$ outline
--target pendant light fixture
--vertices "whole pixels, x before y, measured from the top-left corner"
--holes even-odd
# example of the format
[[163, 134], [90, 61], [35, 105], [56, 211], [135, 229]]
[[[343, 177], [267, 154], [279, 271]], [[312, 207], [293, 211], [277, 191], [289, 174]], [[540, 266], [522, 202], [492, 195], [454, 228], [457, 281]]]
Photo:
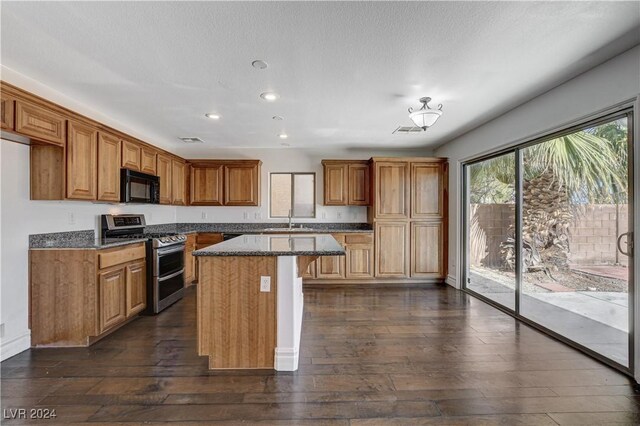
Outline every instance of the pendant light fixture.
[[424, 105], [418, 110], [414, 110], [412, 106], [408, 110], [410, 119], [414, 122], [416, 126], [421, 128], [426, 131], [426, 129], [432, 126], [442, 114], [442, 104], [439, 104], [437, 109], [432, 109], [428, 106], [428, 102], [432, 101], [430, 97], [423, 97], [418, 100]]

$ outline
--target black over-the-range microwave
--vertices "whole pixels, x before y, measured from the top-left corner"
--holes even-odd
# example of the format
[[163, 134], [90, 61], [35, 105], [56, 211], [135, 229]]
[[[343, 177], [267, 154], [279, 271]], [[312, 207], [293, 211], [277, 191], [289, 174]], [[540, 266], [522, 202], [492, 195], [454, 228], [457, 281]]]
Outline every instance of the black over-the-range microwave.
[[121, 188], [120, 201], [124, 203], [136, 203], [159, 204], [160, 192], [160, 188], [159, 177], [150, 174], [138, 172], [126, 169], [121, 169]]

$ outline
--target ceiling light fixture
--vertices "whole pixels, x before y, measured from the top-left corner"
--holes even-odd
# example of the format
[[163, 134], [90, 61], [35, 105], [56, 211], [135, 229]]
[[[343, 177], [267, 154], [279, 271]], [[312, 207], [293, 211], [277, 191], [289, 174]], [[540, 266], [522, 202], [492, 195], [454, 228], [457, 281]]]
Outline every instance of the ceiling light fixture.
[[408, 110], [410, 119], [414, 122], [416, 126], [420, 127], [424, 131], [435, 123], [442, 114], [442, 104], [439, 104], [437, 109], [432, 109], [428, 106], [428, 102], [432, 101], [430, 97], [423, 97], [418, 100], [424, 105], [418, 110], [414, 110], [412, 106]]
[[282, 133], [277, 136], [281, 139], [287, 139], [288, 137], [289, 136], [285, 133]]
[[265, 61], [261, 60], [255, 60], [251, 63], [254, 68], [262, 70], [267, 68], [268, 66], [268, 65]]
[[272, 102], [278, 99], [279, 97], [276, 93], [272, 92], [265, 92], [261, 94], [260, 93], [260, 97], [265, 100], [269, 102]]
[[278, 115], [274, 116], [273, 115], [272, 119], [278, 121], [282, 121], [283, 119], [283, 117], [281, 116], [276, 116]]
[[205, 116], [211, 119], [216, 120], [218, 120], [222, 117], [218, 114], [212, 113], [206, 113]]

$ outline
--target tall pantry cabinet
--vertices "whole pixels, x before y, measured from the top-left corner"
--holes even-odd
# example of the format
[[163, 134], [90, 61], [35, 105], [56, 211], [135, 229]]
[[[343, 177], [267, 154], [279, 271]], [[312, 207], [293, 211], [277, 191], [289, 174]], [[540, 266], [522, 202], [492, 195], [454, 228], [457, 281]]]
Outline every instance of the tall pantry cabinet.
[[374, 157], [371, 161], [373, 206], [369, 208], [369, 219], [373, 223], [375, 232], [375, 278], [387, 278], [444, 279], [446, 275], [447, 238], [446, 237], [448, 165], [445, 158], [384, 158]]

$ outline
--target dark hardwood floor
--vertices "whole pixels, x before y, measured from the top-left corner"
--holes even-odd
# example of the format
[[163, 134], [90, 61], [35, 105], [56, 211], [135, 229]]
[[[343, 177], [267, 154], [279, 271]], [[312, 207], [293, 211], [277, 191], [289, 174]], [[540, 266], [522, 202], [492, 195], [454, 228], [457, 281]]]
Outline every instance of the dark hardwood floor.
[[[629, 378], [522, 324], [503, 313], [445, 285], [426, 288], [382, 289], [306, 289], [300, 370], [295, 373], [275, 373], [271, 371], [242, 371], [208, 372], [206, 359], [196, 356], [195, 292], [191, 288], [187, 297], [157, 317], [142, 317], [87, 349], [45, 349], [25, 351], [1, 364], [1, 399], [4, 418], [10, 409], [39, 407], [57, 410], [55, 420], [31, 420], [34, 424], [150, 424], [170, 422], [177, 424], [351, 425], [426, 424], [468, 425], [533, 425], [640, 424], [640, 400]], [[30, 420], [3, 420], [3, 424], [29, 423]]]

